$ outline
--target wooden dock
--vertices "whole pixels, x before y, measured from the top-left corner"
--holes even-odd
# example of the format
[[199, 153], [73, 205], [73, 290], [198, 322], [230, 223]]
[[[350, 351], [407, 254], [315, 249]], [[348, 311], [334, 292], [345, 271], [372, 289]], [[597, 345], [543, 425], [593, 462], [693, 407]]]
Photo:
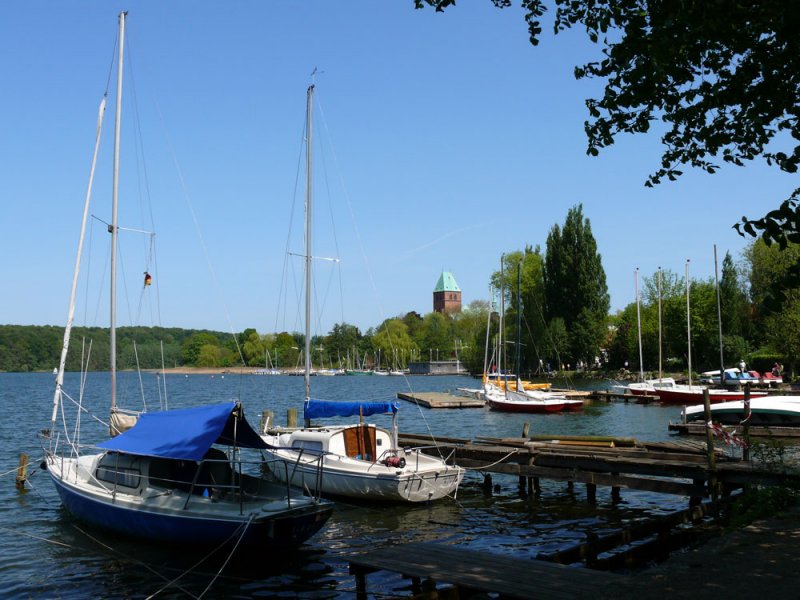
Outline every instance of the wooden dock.
[[427, 578], [426, 586], [431, 598], [445, 596], [441, 593], [433, 596], [430, 586], [435, 586], [437, 582], [453, 584], [460, 591], [456, 597], [468, 597], [476, 592], [497, 593], [502, 597], [525, 599], [572, 599], [590, 596], [607, 587], [621, 581], [623, 577], [614, 574], [569, 567], [555, 563], [467, 549], [435, 543], [411, 543], [377, 549], [349, 560], [350, 573], [356, 576], [356, 599], [367, 599], [366, 574], [380, 570], [390, 570], [412, 579], [413, 592], [417, 594], [423, 591], [422, 579]]
[[599, 390], [591, 392], [591, 397], [594, 399], [608, 401], [622, 401], [626, 403], [634, 403], [645, 404], [660, 401], [659, 397], [654, 395], [636, 395], [629, 393], [617, 392], [610, 390]]
[[472, 397], [455, 395], [449, 393], [439, 392], [418, 392], [410, 393], [398, 392], [396, 398], [407, 401], [429, 408], [479, 408], [485, 406], [485, 402]]
[[619, 444], [612, 438], [594, 438], [572, 439], [568, 436], [537, 436], [536, 441], [526, 437], [513, 438], [435, 439], [423, 434], [401, 434], [401, 445], [422, 447], [431, 454], [443, 453], [453, 464], [483, 472], [486, 488], [491, 489], [491, 474], [505, 474], [519, 477], [521, 487], [531, 493], [540, 491], [540, 479], [586, 484], [587, 501], [595, 503], [597, 486], [611, 487], [612, 503], [621, 500], [620, 490], [627, 489], [690, 497], [690, 505], [699, 504], [703, 499], [721, 496], [748, 484], [781, 485], [800, 485], [800, 476], [792, 473], [777, 473], [756, 468], [751, 462], [728, 456], [721, 450], [715, 450], [715, 466], [710, 468], [704, 442], [683, 441], [667, 442], [628, 442], [629, 438], [619, 438]]

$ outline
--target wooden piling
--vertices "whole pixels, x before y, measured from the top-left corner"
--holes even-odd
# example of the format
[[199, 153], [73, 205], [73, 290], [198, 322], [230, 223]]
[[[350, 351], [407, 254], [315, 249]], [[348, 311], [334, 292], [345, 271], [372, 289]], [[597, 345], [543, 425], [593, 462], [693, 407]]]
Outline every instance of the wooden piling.
[[27, 471], [29, 458], [26, 453], [21, 453], [19, 459], [19, 463], [17, 471], [16, 480], [16, 488], [22, 491], [25, 487], [25, 483], [27, 479]]
[[490, 473], [486, 473], [484, 476], [484, 480], [482, 486], [484, 494], [491, 496], [493, 488], [493, 482], [492, 477]]
[[297, 428], [297, 408], [289, 408], [287, 411], [287, 428]]
[[710, 398], [710, 394], [707, 387], [703, 389], [703, 396], [706, 424], [706, 441], [707, 447], [706, 449], [709, 473], [708, 483], [712, 501], [716, 501], [718, 497], [718, 492], [716, 482], [716, 460], [713, 431], [710, 426], [711, 421]]
[[596, 484], [592, 483], [586, 483], [587, 495], [587, 501], [592, 504], [596, 503], [596, 492], [597, 488]]
[[750, 418], [751, 408], [750, 404], [751, 390], [750, 384], [746, 383], [744, 389], [744, 423], [743, 436], [745, 443], [742, 456], [743, 460], [748, 461], [750, 460]]

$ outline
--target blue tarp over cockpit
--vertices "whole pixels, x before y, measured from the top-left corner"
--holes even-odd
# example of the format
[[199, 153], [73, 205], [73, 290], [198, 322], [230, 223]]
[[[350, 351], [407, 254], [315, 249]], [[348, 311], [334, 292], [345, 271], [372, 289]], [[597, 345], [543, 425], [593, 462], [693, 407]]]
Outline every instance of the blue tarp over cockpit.
[[310, 399], [304, 403], [304, 418], [307, 419], [341, 416], [345, 417], [350, 416], [367, 416], [375, 414], [385, 414], [389, 413], [394, 414], [398, 411], [398, 402], [364, 402], [330, 401]]
[[228, 403], [151, 413], [143, 413], [132, 428], [117, 436], [98, 445], [100, 448], [138, 455], [198, 461], [202, 460], [211, 446], [216, 443], [248, 448], [268, 448], [265, 443], [246, 421], [240, 405], [234, 401]]

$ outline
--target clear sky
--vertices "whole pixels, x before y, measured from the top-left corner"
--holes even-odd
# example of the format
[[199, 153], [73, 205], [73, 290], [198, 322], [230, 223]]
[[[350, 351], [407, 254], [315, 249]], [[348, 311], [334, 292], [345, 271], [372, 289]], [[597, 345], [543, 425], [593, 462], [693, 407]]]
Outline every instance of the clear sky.
[[[489, 278], [504, 252], [545, 244], [550, 227], [563, 222], [570, 207], [582, 202], [601, 253], [614, 311], [634, 300], [633, 270], [649, 275], [659, 266], [682, 274], [688, 257], [693, 278], [713, 277], [713, 245], [737, 258], [747, 242], [730, 227], [743, 216], [760, 217], [798, 186], [795, 179], [757, 161], [744, 168], [726, 167], [714, 176], [691, 171], [678, 181], [650, 189], [642, 184], [660, 163], [659, 126], [646, 136], [625, 136], [595, 159], [585, 155], [585, 99], [601, 92], [601, 82], [574, 80], [573, 66], [598, 58], [598, 51], [578, 32], [544, 37], [539, 47], [531, 47], [521, 10], [496, 10], [488, 0], [464, 2], [442, 14], [413, 8], [413, 0], [332, 2], [320, 0], [119, 2], [111, 1], [0, 2], [0, 214], [4, 283], [0, 297], [0, 324], [63, 324], [93, 143], [97, 106], [108, 81], [120, 10], [128, 10], [128, 45], [123, 132], [120, 225], [157, 231], [158, 297], [150, 289], [140, 310], [141, 260], [124, 258], [121, 322], [223, 330], [299, 330], [296, 288], [282, 282], [287, 249], [302, 253], [300, 161], [307, 87], [313, 70], [321, 112], [313, 127], [329, 157], [315, 160], [315, 255], [340, 257], [338, 273], [322, 262], [316, 279], [320, 333], [343, 319], [364, 329], [406, 311], [430, 312], [433, 289], [442, 270], [453, 272], [466, 303], [487, 298]], [[113, 103], [107, 114], [92, 213], [109, 220]], [[108, 237], [94, 221], [91, 265], [102, 262]], [[105, 305], [94, 299], [91, 310], [78, 314], [81, 323], [105, 325]], [[125, 250], [144, 246], [135, 233], [122, 235]], [[148, 195], [151, 208], [129, 208]], [[140, 130], [142, 143], [138, 158], [132, 142]]]

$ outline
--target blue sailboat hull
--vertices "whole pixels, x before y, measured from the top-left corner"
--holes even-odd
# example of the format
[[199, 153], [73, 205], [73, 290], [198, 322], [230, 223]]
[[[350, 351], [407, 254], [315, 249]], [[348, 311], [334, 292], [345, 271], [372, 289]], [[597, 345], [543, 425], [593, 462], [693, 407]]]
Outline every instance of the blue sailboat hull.
[[235, 543], [241, 537], [240, 545], [254, 547], [264, 550], [279, 550], [298, 546], [319, 531], [333, 511], [329, 503], [314, 503], [272, 516], [259, 514], [248, 524], [247, 518], [237, 520], [158, 513], [142, 508], [134, 509], [95, 499], [53, 476], [54, 483], [64, 505], [75, 517], [92, 525], [130, 537], [156, 542], [184, 545], [216, 547], [227, 542]]

